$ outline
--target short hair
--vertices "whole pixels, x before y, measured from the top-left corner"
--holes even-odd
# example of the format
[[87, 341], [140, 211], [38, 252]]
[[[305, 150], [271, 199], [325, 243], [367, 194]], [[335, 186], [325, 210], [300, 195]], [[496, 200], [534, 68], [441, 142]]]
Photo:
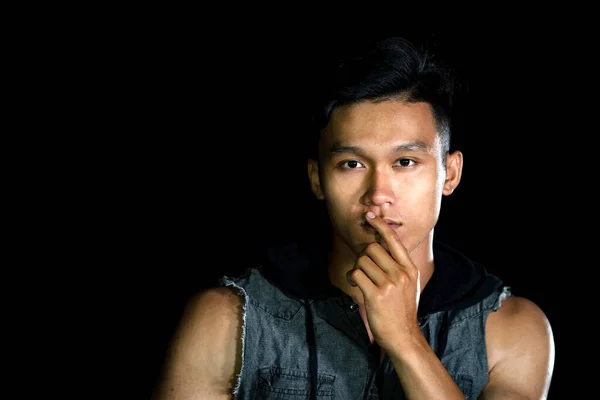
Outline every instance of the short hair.
[[365, 47], [360, 47], [341, 58], [332, 72], [324, 81], [316, 112], [313, 116], [313, 130], [318, 140], [311, 140], [309, 151], [309, 158], [318, 159], [318, 143], [321, 133], [328, 123], [332, 112], [338, 106], [355, 104], [366, 101], [376, 102], [396, 99], [411, 102], [425, 102], [431, 105], [443, 153], [449, 152], [451, 138], [450, 119], [452, 103], [456, 83], [451, 69], [437, 62], [425, 48], [400, 37], [391, 37], [372, 42]]

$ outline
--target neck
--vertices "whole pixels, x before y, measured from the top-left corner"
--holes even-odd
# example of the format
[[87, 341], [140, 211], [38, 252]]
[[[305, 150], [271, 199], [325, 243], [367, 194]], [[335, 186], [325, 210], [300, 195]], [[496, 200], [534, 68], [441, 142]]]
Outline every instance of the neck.
[[[349, 284], [346, 278], [346, 274], [354, 267], [358, 254], [343, 241], [339, 238], [334, 238], [332, 242], [332, 251], [330, 255], [328, 270], [329, 278], [333, 286], [337, 287], [352, 298], [357, 304], [364, 304], [362, 293], [358, 287], [354, 287]], [[410, 258], [420, 271], [420, 286], [422, 291], [434, 272], [433, 241], [433, 230], [414, 248], [410, 252]]]

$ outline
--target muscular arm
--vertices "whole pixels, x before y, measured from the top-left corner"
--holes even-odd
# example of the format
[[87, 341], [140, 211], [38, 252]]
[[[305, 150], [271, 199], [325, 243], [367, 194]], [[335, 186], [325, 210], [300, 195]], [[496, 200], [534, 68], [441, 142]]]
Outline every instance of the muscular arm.
[[[347, 279], [352, 286], [358, 286], [363, 297], [367, 323], [371, 328], [374, 339], [389, 356], [394, 365], [407, 398], [414, 399], [464, 399], [463, 395], [428, 344], [417, 323], [417, 306], [420, 293], [420, 271], [413, 262], [409, 253], [393, 230], [380, 217], [367, 214], [367, 220], [381, 235], [384, 240], [380, 243], [373, 242], [367, 245], [358, 257], [353, 269], [348, 272]], [[486, 343], [489, 368], [489, 381], [480, 398], [484, 400], [495, 399], [545, 399], [548, 393], [554, 360], [554, 344], [549, 323], [539, 307], [527, 299], [516, 297], [506, 299], [498, 310], [490, 314], [486, 323]]]
[[486, 324], [486, 342], [489, 364], [489, 381], [480, 397], [481, 400], [498, 399], [534, 399], [538, 400], [547, 398], [554, 365], [554, 340], [550, 324], [542, 310], [534, 303], [524, 298], [518, 297], [510, 297], [504, 301], [501, 307], [496, 312], [491, 313]]
[[[545, 315], [537, 305], [527, 299], [519, 297], [508, 297], [496, 312], [491, 313], [486, 324], [486, 342], [489, 364], [489, 381], [479, 398], [481, 400], [500, 399], [523, 400], [542, 400], [547, 398], [554, 366], [554, 342], [551, 327]], [[404, 344], [397, 353], [390, 354], [408, 398], [416, 397], [445, 399], [454, 398], [463, 398], [454, 383], [427, 344], [419, 335], [415, 333], [413, 345]]]
[[230, 399], [236, 375], [241, 365], [241, 336], [242, 322], [241, 299], [229, 288], [217, 288], [204, 291], [190, 300], [179, 326], [174, 335], [169, 349], [160, 381], [157, 386], [153, 400], [207, 400]]

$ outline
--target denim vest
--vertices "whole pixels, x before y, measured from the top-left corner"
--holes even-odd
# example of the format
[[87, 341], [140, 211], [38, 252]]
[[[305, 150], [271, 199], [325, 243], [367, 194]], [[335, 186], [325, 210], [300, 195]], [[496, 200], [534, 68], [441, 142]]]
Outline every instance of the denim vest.
[[[404, 393], [389, 356], [381, 359], [379, 346], [371, 344], [357, 306], [347, 294], [335, 289], [318, 296], [299, 296], [271, 279], [264, 266], [258, 266], [235, 277], [223, 277], [220, 284], [238, 289], [243, 301], [242, 364], [233, 393], [233, 399], [267, 399], [404, 399]], [[510, 295], [510, 288], [459, 253], [447, 247], [436, 245], [434, 254], [436, 262], [434, 274], [421, 295], [418, 320], [422, 332], [432, 348], [467, 399], [476, 399], [489, 379], [484, 330], [487, 315], [498, 308], [505, 297]]]

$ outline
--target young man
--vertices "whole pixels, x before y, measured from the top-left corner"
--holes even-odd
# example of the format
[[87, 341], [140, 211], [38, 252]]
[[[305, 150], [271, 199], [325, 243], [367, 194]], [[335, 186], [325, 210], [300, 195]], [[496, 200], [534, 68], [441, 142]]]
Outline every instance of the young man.
[[535, 303], [512, 294], [502, 281], [457, 251], [434, 240], [434, 230], [440, 211], [442, 197], [452, 194], [461, 180], [463, 157], [459, 150], [450, 151], [450, 111], [451, 85], [448, 77], [429, 57], [401, 38], [379, 41], [373, 48], [341, 65], [324, 102], [318, 140], [318, 153], [308, 161], [308, 175], [314, 196], [323, 201], [331, 224], [331, 237], [324, 247], [290, 245], [271, 253], [270, 262], [236, 277], [225, 277], [220, 287], [207, 290], [191, 300], [171, 347], [156, 399], [348, 399], [542, 399], [547, 396], [553, 369], [554, 347], [551, 327], [543, 311]]

